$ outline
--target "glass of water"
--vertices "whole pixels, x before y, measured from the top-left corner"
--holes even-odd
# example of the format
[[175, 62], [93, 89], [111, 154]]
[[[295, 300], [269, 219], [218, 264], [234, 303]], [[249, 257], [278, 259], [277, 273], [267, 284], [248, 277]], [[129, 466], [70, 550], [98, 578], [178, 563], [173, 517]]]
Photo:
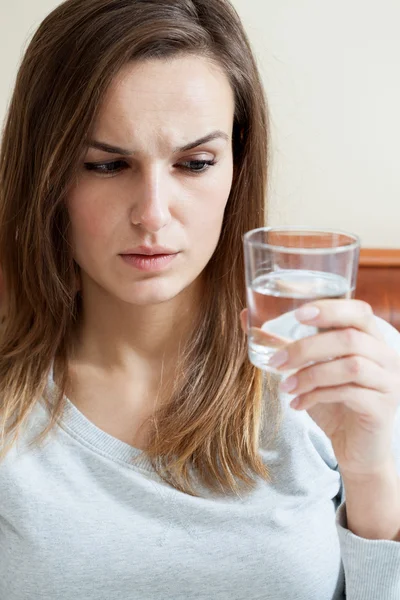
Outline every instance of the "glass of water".
[[354, 297], [358, 268], [360, 241], [357, 236], [342, 231], [307, 229], [291, 227], [264, 227], [249, 231], [243, 237], [245, 261], [246, 290], [248, 313], [248, 331], [249, 359], [257, 368], [275, 373], [282, 373], [268, 365], [269, 358], [282, 347], [298, 339], [319, 333], [319, 328], [299, 323], [294, 316], [294, 311], [304, 304], [321, 299], [341, 299]]

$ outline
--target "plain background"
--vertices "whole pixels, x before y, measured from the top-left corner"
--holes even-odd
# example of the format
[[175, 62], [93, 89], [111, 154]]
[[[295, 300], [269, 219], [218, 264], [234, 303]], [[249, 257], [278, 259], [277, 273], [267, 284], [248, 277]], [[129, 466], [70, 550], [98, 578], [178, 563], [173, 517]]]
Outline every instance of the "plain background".
[[[400, 84], [400, 0], [245, 0], [232, 0], [242, 18], [253, 46], [264, 81], [271, 112], [272, 159], [269, 198], [271, 224], [337, 228], [352, 231], [360, 235], [364, 247], [400, 248]], [[31, 36], [43, 18], [61, 2], [53, 0], [0, 0], [0, 125], [4, 120], [19, 62]]]

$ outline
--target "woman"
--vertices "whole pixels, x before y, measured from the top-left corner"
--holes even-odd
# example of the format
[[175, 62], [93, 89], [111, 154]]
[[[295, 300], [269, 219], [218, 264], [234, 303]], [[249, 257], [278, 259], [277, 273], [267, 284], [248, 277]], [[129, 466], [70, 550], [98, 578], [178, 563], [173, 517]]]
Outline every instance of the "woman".
[[[266, 111], [259, 75], [243, 28], [228, 0], [67, 0], [45, 19], [28, 47], [19, 72], [4, 131], [1, 158], [0, 256], [4, 277], [6, 317], [1, 340], [0, 597], [8, 600], [39, 599], [277, 599], [332, 600], [347, 599], [393, 600], [400, 595], [400, 487], [396, 463], [395, 428], [400, 382], [400, 335], [358, 301], [320, 301], [297, 317], [332, 330], [294, 343], [273, 360], [284, 369], [297, 367], [297, 387], [278, 389], [247, 360], [242, 233], [265, 223], [264, 204], [268, 137]], [[296, 411], [288, 406], [288, 391], [301, 399]]]

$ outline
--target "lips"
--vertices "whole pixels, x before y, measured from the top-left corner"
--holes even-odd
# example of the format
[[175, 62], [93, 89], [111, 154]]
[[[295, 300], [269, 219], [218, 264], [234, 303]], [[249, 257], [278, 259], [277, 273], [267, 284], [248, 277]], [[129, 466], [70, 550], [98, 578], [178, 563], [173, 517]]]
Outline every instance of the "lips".
[[170, 256], [173, 254], [171, 253], [148, 254], [142, 253], [125, 253], [121, 256], [133, 256], [147, 258], [152, 259], [150, 258], [155, 258], [163, 256]]
[[123, 254], [120, 256], [125, 263], [141, 271], [145, 271], [149, 272], [156, 271], [161, 271], [167, 268], [169, 264], [175, 260], [179, 253], [169, 254], [161, 254], [146, 255], [135, 253]]
[[124, 255], [133, 255], [156, 256], [160, 256], [175, 254], [179, 251], [168, 247], [161, 246], [155, 245], [157, 246], [143, 246], [145, 245], [132, 248], [128, 249], [121, 254]]

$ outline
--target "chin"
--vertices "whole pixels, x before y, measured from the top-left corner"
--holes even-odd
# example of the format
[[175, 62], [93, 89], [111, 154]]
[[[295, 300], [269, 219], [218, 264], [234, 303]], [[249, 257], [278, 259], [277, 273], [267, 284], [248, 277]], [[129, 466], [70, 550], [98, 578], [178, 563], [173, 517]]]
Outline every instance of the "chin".
[[168, 281], [161, 281], [160, 279], [154, 278], [153, 280], [143, 281], [133, 286], [133, 289], [126, 290], [113, 294], [123, 301], [138, 306], [147, 306], [160, 304], [171, 300], [188, 290], [193, 285], [191, 281], [183, 283]]

